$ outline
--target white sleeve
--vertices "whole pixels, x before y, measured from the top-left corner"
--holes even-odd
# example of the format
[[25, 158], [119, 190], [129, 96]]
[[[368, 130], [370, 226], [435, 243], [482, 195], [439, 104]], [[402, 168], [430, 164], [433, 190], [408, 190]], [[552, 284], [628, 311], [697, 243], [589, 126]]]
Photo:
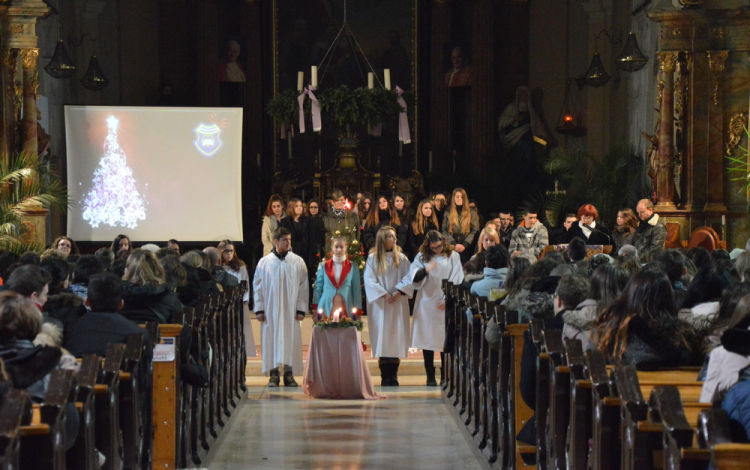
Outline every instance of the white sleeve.
[[376, 273], [376, 267], [375, 258], [374, 254], [368, 256], [366, 263], [364, 274], [364, 278], [365, 292], [368, 303], [371, 303], [389, 293], [388, 292], [378, 279]]

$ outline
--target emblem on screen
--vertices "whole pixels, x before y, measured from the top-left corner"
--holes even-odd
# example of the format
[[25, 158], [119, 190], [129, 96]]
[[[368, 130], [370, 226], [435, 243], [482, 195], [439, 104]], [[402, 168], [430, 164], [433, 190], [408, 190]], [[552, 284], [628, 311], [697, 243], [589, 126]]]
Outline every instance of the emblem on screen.
[[202, 122], [194, 129], [195, 137], [194, 145], [201, 154], [207, 157], [211, 157], [215, 155], [223, 145], [223, 141], [221, 139], [221, 128], [216, 124], [206, 124]]

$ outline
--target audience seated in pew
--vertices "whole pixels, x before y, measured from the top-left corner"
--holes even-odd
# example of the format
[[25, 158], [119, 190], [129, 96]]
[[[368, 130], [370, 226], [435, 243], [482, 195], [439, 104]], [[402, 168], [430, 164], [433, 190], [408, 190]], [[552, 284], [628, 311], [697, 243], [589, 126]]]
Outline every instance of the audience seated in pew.
[[498, 244], [488, 248], [484, 253], [483, 259], [485, 264], [483, 271], [484, 277], [471, 285], [470, 292], [479, 296], [489, 298], [492, 289], [502, 287], [507, 275], [508, 267], [509, 254], [506, 248], [502, 244]]
[[207, 296], [201, 288], [199, 279], [194, 268], [181, 262], [175, 254], [169, 254], [162, 257], [159, 261], [165, 272], [165, 284], [168, 290], [176, 292], [179, 299], [183, 305], [192, 307], [206, 300]]
[[89, 281], [88, 296], [85, 303], [92, 310], [80, 318], [66, 330], [64, 347], [77, 357], [89, 354], [95, 354], [102, 357], [106, 356], [108, 345], [112, 343], [126, 343], [129, 335], [134, 334], [142, 335], [146, 346], [143, 360], [150, 360], [152, 356], [152, 341], [146, 330], [124, 317], [119, 312], [124, 306], [122, 281], [115, 275], [111, 273], [103, 273], [92, 276]]
[[149, 321], [155, 321], [159, 323], [171, 323], [173, 314], [182, 311], [183, 305], [175, 293], [169, 290], [165, 284], [165, 277], [164, 270], [157, 260], [154, 254], [148, 251], [135, 249], [128, 258], [123, 278], [124, 284], [124, 300], [123, 315], [132, 320], [140, 322]]
[[721, 400], [727, 390], [741, 380], [750, 379], [750, 370], [746, 370], [750, 364], [750, 312], [750, 296], [746, 295], [737, 304], [724, 332], [721, 336], [721, 344], [712, 350], [709, 356], [707, 371], [700, 399], [704, 403], [713, 403]]
[[659, 252], [654, 255], [654, 261], [657, 262], [668, 277], [672, 285], [675, 298], [675, 303], [678, 308], [682, 308], [683, 301], [687, 292], [687, 284], [683, 282], [683, 277], [687, 272], [686, 261], [687, 257], [675, 249], [670, 249]]
[[43, 259], [40, 265], [41, 269], [49, 273], [51, 277], [48, 293], [47, 300], [42, 308], [43, 313], [50, 318], [59, 322], [63, 326], [63, 331], [67, 330], [68, 326], [87, 312], [82, 298], [68, 290], [69, 267], [67, 262], [61, 259], [51, 258]]
[[[559, 279], [553, 297], [553, 317], [541, 318], [544, 322], [544, 328], [562, 330], [564, 324], [563, 319], [565, 312], [580, 304], [586, 297], [589, 286], [585, 277], [578, 275], [568, 275]], [[525, 331], [521, 362], [520, 383], [519, 388], [523, 399], [530, 408], [535, 409], [536, 403], [536, 378], [537, 366], [536, 362], [537, 350], [530, 336], [530, 331]], [[518, 439], [529, 444], [535, 444], [535, 419], [532, 417], [517, 435]]]
[[225, 289], [229, 287], [233, 287], [239, 284], [237, 277], [233, 276], [221, 266], [221, 252], [215, 247], [208, 247], [203, 250], [209, 258], [211, 265], [210, 271], [216, 281]]
[[681, 319], [691, 324], [697, 329], [707, 331], [716, 320], [719, 312], [719, 301], [725, 288], [730, 288], [735, 283], [735, 279], [726, 267], [716, 262], [711, 262], [700, 269], [690, 284], [685, 295], [682, 306], [678, 314]]
[[563, 334], [566, 339], [580, 339], [584, 350], [589, 349], [591, 330], [595, 320], [600, 313], [614, 302], [624, 289], [628, 281], [627, 273], [615, 264], [607, 264], [597, 268], [591, 276], [587, 298], [573, 309], [566, 311], [563, 315], [564, 324]]
[[524, 271], [522, 276], [513, 286], [506, 297], [503, 302], [507, 309], [511, 311], [517, 311], [528, 321], [529, 318], [528, 313], [524, 312], [521, 303], [526, 300], [531, 291], [532, 286], [537, 282], [548, 278], [552, 270], [562, 263], [557, 259], [546, 257], [532, 264]]
[[678, 318], [671, 285], [667, 276], [661, 271], [645, 269], [637, 273], [630, 281], [620, 297], [595, 320], [594, 344], [602, 351], [609, 362], [632, 365], [641, 370], [651, 370], [662, 367], [675, 367], [700, 364], [702, 360], [702, 338], [693, 327]]
[[732, 432], [732, 438], [737, 442], [741, 442], [745, 443], [750, 442], [750, 381], [745, 380], [731, 387], [723, 400], [722, 407], [727, 413], [730, 420], [730, 428]]
[[81, 297], [82, 300], [85, 300], [89, 278], [94, 275], [105, 271], [105, 268], [101, 258], [94, 255], [82, 255], [77, 259], [73, 272], [73, 280], [69, 287], [70, 291]]

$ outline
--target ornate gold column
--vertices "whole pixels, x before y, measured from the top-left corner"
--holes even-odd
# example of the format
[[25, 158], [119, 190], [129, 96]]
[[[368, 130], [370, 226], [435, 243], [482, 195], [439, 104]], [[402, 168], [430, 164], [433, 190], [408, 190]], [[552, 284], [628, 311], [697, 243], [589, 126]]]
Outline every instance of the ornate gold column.
[[724, 202], [724, 123], [723, 82], [723, 74], [728, 54], [728, 50], [707, 50], [710, 80], [708, 111], [708, 149], [707, 182], [706, 203], [704, 211], [709, 212], [726, 212], [727, 208]]
[[[0, 156], [5, 161], [13, 157], [18, 150], [38, 152], [37, 133], [38, 63], [39, 51], [37, 47], [36, 24], [38, 19], [46, 17], [52, 10], [42, 0], [21, 0], [13, 2], [2, 19], [7, 26], [7, 32], [2, 52], [3, 64], [3, 108], [2, 137], [5, 137]], [[44, 244], [46, 240], [46, 225], [48, 210], [40, 206], [37, 210], [27, 211], [24, 216], [24, 223], [29, 229], [25, 236], [28, 241]], [[17, 73], [19, 58], [22, 66], [21, 74]]]
[[675, 64], [678, 52], [671, 51], [658, 53], [660, 69], [658, 85], [660, 100], [660, 118], [658, 134], [659, 142], [659, 157], [657, 167], [657, 200], [656, 211], [677, 209], [674, 202], [674, 78]]
[[[24, 111], [20, 129], [20, 148], [25, 151], [37, 151], [37, 112], [38, 74], [37, 67], [39, 51], [37, 47], [36, 25], [38, 18], [43, 18], [52, 11], [42, 0], [19, 0], [7, 9], [4, 20], [7, 25], [6, 39], [3, 48], [4, 85], [3, 92], [6, 106], [10, 105], [10, 112], [3, 112], [3, 132], [6, 142], [2, 149], [4, 159], [10, 158], [19, 148], [18, 138], [20, 110]], [[22, 63], [22, 75], [18, 75], [18, 61], [20, 55]]]
[[445, 49], [451, 35], [450, 0], [433, 0], [432, 5], [431, 18], [430, 81], [431, 90], [430, 141], [429, 150], [433, 152], [434, 161], [433, 172], [446, 174], [451, 171], [450, 138], [450, 111], [449, 90], [444, 83], [444, 73]]

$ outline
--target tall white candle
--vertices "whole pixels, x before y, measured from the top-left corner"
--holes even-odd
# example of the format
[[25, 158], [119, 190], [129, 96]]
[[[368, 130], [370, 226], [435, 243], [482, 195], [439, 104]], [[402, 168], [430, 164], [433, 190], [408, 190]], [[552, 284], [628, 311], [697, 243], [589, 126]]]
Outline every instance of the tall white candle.
[[318, 84], [318, 67], [316, 66], [312, 66], [311, 69], [311, 83], [312, 87], [317, 88]]
[[374, 74], [373, 72], [369, 72], [368, 75], [368, 89], [373, 90], [374, 88]]
[[261, 154], [259, 153], [258, 152], [256, 156], [257, 160], [257, 168], [260, 169], [261, 167]]
[[726, 216], [724, 215], [722, 215], [721, 220], [722, 226], [725, 226], [726, 224]]
[[391, 82], [390, 69], [384, 69], [384, 77], [385, 89], [387, 90], [391, 90]]
[[303, 71], [298, 71], [297, 88], [298, 92], [302, 92], [304, 85], [303, 83], [304, 79], [304, 75]]

